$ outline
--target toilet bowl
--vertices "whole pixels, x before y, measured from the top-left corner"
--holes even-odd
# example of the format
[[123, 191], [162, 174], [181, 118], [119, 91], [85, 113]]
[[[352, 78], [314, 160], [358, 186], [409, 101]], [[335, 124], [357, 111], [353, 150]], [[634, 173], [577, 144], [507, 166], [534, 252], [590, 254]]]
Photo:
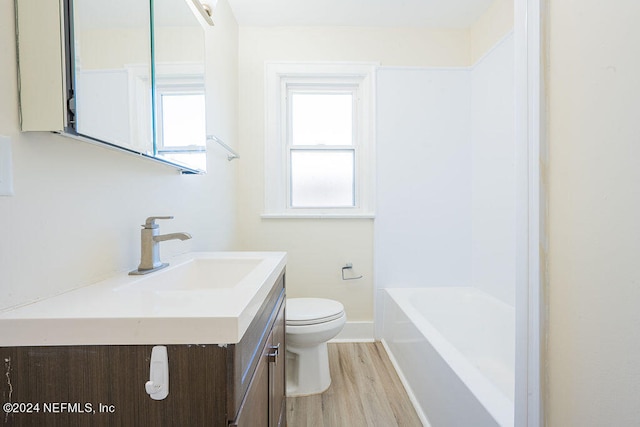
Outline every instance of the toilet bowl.
[[327, 347], [327, 341], [335, 337], [342, 329], [346, 321], [346, 316], [343, 305], [336, 301], [318, 298], [295, 298], [287, 300], [286, 311], [286, 354], [287, 360], [286, 371], [286, 392], [288, 396], [302, 396], [320, 393], [328, 389], [331, 383]]

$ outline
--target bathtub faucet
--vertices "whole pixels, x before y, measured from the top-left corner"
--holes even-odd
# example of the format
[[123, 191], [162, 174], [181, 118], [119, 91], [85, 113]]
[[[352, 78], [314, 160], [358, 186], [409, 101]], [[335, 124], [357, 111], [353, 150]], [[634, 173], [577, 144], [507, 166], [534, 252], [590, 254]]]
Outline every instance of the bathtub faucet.
[[156, 217], [151, 217], [147, 218], [141, 232], [141, 260], [137, 270], [133, 270], [128, 274], [133, 275], [141, 275], [156, 271], [168, 266], [170, 264], [161, 262], [159, 252], [159, 242], [178, 239], [183, 241], [191, 238], [190, 234], [181, 232], [159, 235], [159, 225], [155, 223], [155, 220], [162, 219], [172, 219], [174, 216], [160, 216]]

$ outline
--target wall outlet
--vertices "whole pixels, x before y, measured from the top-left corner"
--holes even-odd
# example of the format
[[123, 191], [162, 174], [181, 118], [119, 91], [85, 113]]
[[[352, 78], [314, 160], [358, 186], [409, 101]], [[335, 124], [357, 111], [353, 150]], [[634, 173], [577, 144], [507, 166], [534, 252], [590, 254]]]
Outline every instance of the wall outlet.
[[0, 135], [0, 196], [14, 196], [13, 183], [13, 169], [12, 162], [11, 141], [9, 137]]

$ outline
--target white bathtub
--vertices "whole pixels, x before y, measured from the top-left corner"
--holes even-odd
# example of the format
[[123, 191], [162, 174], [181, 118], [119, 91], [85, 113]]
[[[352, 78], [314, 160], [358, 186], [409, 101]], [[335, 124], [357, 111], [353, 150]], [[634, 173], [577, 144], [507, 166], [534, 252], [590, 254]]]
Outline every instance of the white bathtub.
[[382, 331], [382, 339], [419, 412], [424, 423], [433, 427], [455, 427], [514, 426], [514, 412], [515, 318], [515, 308], [475, 288], [463, 287], [434, 287], [419, 289], [410, 288], [386, 289], [384, 296], [384, 307]]

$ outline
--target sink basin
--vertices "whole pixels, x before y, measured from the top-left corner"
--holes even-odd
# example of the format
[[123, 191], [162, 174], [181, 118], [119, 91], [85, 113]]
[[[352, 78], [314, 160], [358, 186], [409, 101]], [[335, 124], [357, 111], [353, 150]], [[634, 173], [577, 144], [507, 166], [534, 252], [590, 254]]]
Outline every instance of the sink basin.
[[242, 285], [244, 279], [264, 260], [260, 258], [195, 258], [176, 265], [171, 265], [166, 269], [141, 277], [137, 280], [114, 289], [118, 291], [134, 291], [147, 292], [209, 290], [232, 288]]
[[143, 276], [130, 276], [125, 271], [103, 281], [0, 313], [0, 346], [98, 345], [223, 344], [238, 343], [283, 272], [286, 264], [286, 252], [197, 252], [166, 259], [170, 266]]

